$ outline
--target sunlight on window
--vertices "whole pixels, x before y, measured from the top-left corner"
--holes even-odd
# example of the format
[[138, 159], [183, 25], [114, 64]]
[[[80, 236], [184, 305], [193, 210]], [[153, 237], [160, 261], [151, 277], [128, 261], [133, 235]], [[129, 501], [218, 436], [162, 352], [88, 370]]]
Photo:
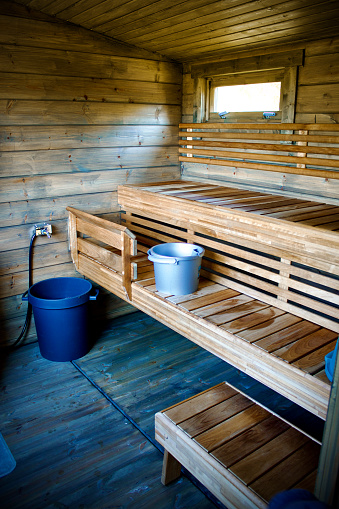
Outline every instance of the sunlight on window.
[[277, 111], [279, 110], [281, 82], [273, 82], [271, 83], [265, 83], [229, 86], [217, 87], [215, 90], [215, 107], [214, 111], [221, 112], [244, 112], [267, 111]]

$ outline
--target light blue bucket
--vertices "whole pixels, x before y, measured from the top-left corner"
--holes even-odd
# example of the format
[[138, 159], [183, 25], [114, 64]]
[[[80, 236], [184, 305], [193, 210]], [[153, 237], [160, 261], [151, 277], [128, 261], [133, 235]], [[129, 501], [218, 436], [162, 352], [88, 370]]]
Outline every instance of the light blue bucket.
[[333, 377], [336, 359], [337, 355], [339, 339], [336, 344], [335, 349], [327, 354], [325, 357], [325, 372], [328, 378], [331, 382], [333, 381]]
[[157, 291], [173, 295], [185, 295], [195, 292], [198, 288], [201, 264], [201, 260], [205, 250], [201, 247], [193, 244], [185, 243], [166, 243], [157, 245], [148, 250], [148, 259], [154, 263], [155, 281]]

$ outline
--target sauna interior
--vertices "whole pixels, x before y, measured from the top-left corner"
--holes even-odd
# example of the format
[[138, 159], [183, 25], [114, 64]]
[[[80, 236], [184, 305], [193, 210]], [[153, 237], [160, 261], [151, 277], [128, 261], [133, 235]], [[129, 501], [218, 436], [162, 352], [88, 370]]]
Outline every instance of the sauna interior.
[[[339, 233], [339, 57], [339, 6], [337, 0], [111, 0], [0, 0], [0, 165], [1, 169], [0, 212], [1, 414], [0, 481], [0, 501], [3, 508], [118, 508], [259, 508], [245, 496], [227, 506], [213, 490], [213, 480], [197, 479], [183, 464], [183, 476], [165, 486], [161, 481], [163, 450], [154, 437], [154, 414], [226, 381], [240, 389], [262, 405], [273, 406], [274, 415], [282, 411], [284, 422], [296, 416], [298, 429], [305, 426], [307, 435], [318, 434], [318, 444], [322, 443], [318, 467], [313, 469], [313, 480], [300, 485], [329, 507], [338, 508], [339, 429], [338, 370], [334, 370], [332, 383], [326, 379], [324, 354], [334, 347], [338, 334], [338, 264], [335, 249]], [[187, 325], [171, 327], [149, 303], [134, 304], [128, 291], [126, 298], [99, 278], [90, 278], [74, 263], [69, 226], [70, 218], [81, 212], [121, 225], [134, 224], [127, 207], [137, 216], [152, 188], [175, 200], [182, 188], [192, 206], [190, 188], [207, 207], [215, 197], [234, 192], [248, 200], [268, 196], [278, 199], [283, 221], [300, 208], [294, 224], [312, 226], [323, 236], [325, 258], [315, 271], [324, 279], [329, 272], [335, 289], [330, 303], [333, 326], [321, 359], [313, 370], [330, 395], [327, 416], [296, 405], [298, 394], [290, 400], [273, 382], [265, 392], [265, 375], [255, 374], [255, 365], [245, 372], [204, 344], [196, 346]], [[34, 319], [18, 342], [26, 320], [27, 304], [22, 297], [29, 287], [29, 251], [33, 284], [50, 278], [73, 277], [89, 279], [100, 294], [91, 311], [96, 342], [88, 355], [74, 362], [52, 362], [40, 356]], [[240, 111], [217, 110], [217, 97], [223, 87], [278, 83], [278, 106]], [[148, 210], [166, 232], [168, 222], [179, 227], [186, 214], [154, 196], [154, 210]], [[275, 156], [271, 169], [264, 166], [271, 154], [266, 145], [260, 159], [258, 134], [272, 144], [280, 136], [292, 136], [291, 153]], [[217, 160], [226, 143], [221, 134], [237, 132], [238, 139], [230, 139], [238, 153], [230, 153], [232, 164]], [[6, 473], [7, 452], [17, 465]], [[327, 138], [318, 154], [319, 136]], [[142, 218], [135, 231], [140, 233], [146, 220]], [[316, 162], [326, 158], [325, 171]], [[204, 141], [199, 140], [199, 130], [205, 132]], [[328, 325], [323, 315], [318, 323]]]

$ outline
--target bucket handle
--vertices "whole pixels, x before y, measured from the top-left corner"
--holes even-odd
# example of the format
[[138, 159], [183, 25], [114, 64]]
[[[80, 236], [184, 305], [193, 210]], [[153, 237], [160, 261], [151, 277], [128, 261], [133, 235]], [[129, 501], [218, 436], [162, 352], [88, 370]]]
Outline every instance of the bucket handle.
[[98, 297], [99, 291], [97, 288], [95, 291], [95, 295], [89, 295], [89, 300], [92, 301], [96, 301], [97, 297]]
[[28, 292], [28, 288], [23, 294], [22, 297], [22, 301], [28, 301], [28, 295], [27, 297]]
[[171, 257], [165, 258], [160, 258], [153, 256], [150, 254], [149, 253], [148, 258], [149, 260], [156, 263], [171, 264], [178, 264], [178, 260], [175, 258], [169, 258]]

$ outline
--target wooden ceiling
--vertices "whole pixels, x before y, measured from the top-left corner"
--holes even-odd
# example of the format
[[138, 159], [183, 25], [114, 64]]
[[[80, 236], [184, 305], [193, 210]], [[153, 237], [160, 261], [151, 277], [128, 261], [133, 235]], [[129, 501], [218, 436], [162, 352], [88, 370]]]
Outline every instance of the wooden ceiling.
[[220, 58], [226, 54], [243, 52], [325, 38], [339, 35], [339, 0], [333, 0], [196, 0], [15, 0], [19, 3], [66, 21], [76, 24], [104, 35], [166, 56], [172, 59], [183, 62], [204, 61]]

